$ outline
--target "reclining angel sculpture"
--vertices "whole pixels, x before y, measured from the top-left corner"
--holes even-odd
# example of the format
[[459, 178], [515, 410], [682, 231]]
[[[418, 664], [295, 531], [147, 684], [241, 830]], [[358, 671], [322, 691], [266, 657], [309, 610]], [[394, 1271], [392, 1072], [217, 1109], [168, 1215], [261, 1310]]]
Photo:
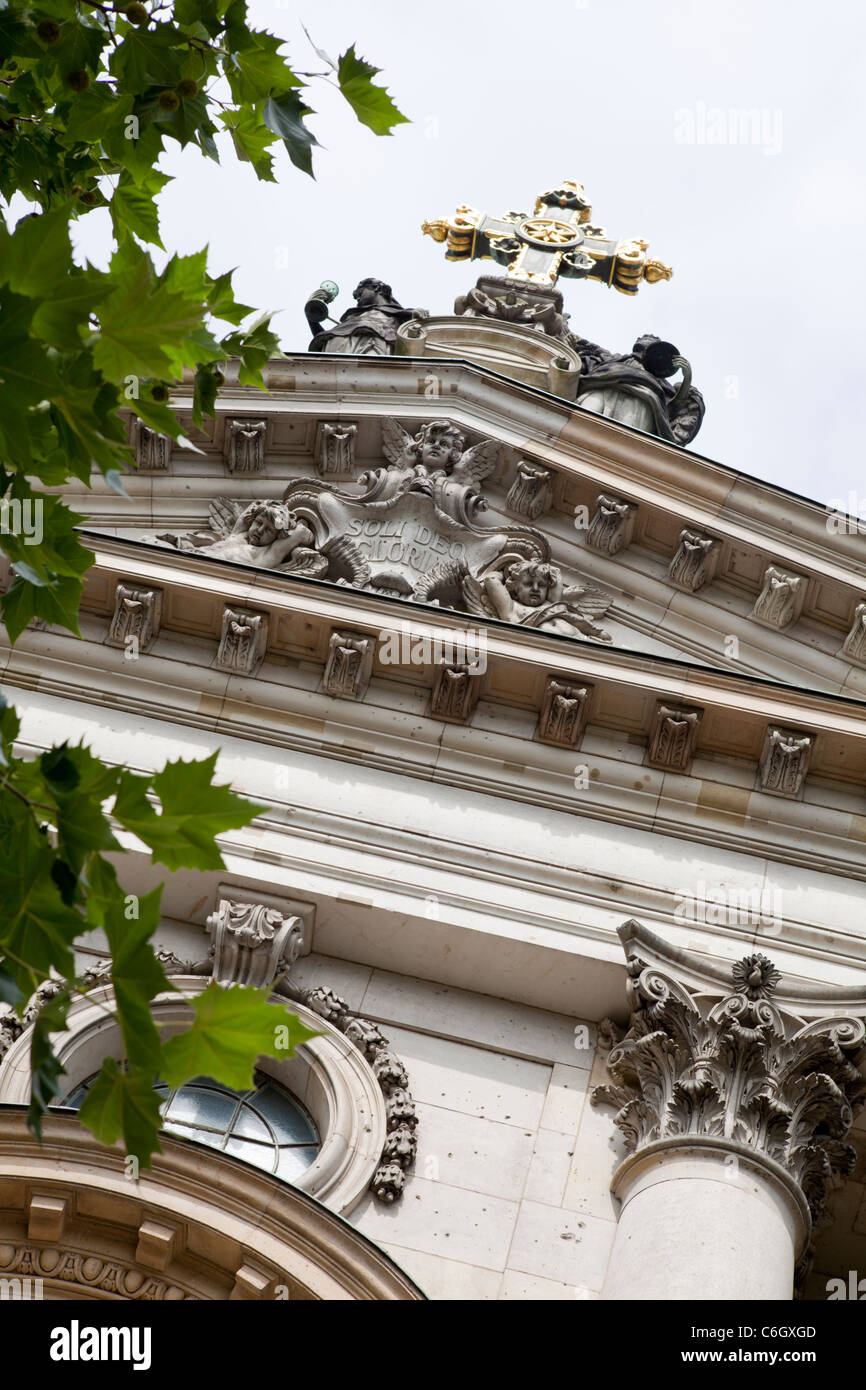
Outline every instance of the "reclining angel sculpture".
[[329, 570], [328, 558], [317, 551], [313, 530], [286, 505], [280, 501], [258, 500], [246, 506], [230, 499], [218, 498], [209, 507], [210, 529], [185, 535], [161, 534], [157, 539], [183, 550], [298, 575], [321, 577]]
[[564, 587], [561, 572], [557, 566], [534, 560], [513, 562], [503, 571], [495, 569], [478, 578], [466, 573], [462, 585], [463, 598], [468, 611], [480, 617], [490, 617], [550, 632], [608, 643], [613, 641], [612, 636], [592, 620], [604, 616], [613, 601], [613, 595], [589, 584]]

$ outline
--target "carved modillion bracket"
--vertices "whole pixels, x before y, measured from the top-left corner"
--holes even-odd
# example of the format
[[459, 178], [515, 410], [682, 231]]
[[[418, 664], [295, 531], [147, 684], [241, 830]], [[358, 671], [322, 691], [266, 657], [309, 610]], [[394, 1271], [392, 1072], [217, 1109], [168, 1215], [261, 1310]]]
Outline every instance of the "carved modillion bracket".
[[215, 664], [216, 669], [229, 673], [250, 676], [256, 674], [265, 656], [268, 634], [268, 615], [227, 607], [223, 614], [220, 639]]
[[576, 748], [581, 740], [588, 718], [592, 687], [588, 685], [576, 685], [550, 675], [546, 680], [536, 732], [539, 741], [561, 747]]
[[521, 458], [517, 464], [515, 477], [506, 498], [506, 506], [515, 514], [530, 520], [535, 520], [547, 513], [553, 503], [555, 474], [548, 468]]
[[226, 418], [225, 424], [224, 445], [225, 459], [229, 472], [233, 474], [260, 472], [264, 465], [264, 450], [267, 428], [267, 420], [248, 417]]
[[370, 635], [336, 630], [331, 633], [323, 679], [323, 688], [328, 695], [338, 698], [354, 700], [362, 699], [368, 687], [372, 669], [374, 650], [374, 639]]
[[220, 985], [241, 984], [256, 987], [270, 986], [278, 975], [287, 970], [300, 955], [310, 953], [316, 906], [275, 895], [254, 894], [228, 884], [220, 884], [217, 891], [216, 909], [208, 916], [206, 924], [212, 941], [213, 977]]
[[788, 573], [771, 564], [765, 571], [762, 590], [749, 616], [755, 621], [765, 626], [780, 630], [789, 627], [799, 618], [805, 600], [807, 581], [805, 576]]
[[123, 648], [129, 659], [134, 659], [148, 650], [158, 636], [162, 614], [163, 590], [120, 581], [116, 587], [114, 608], [105, 641], [107, 645]]
[[602, 553], [612, 556], [625, 549], [632, 540], [637, 513], [637, 504], [601, 493], [596, 499], [596, 508], [587, 532], [586, 543], [589, 547]]
[[481, 682], [476, 663], [443, 664], [438, 668], [432, 693], [430, 712], [432, 717], [454, 723], [467, 724], [471, 719], [479, 698]]
[[648, 765], [664, 770], [682, 773], [688, 772], [696, 748], [703, 711], [697, 708], [668, 705], [662, 702], [656, 708], [649, 736], [646, 759]]
[[341, 422], [319, 422], [316, 431], [314, 454], [317, 472], [320, 477], [332, 480], [351, 480], [355, 466], [355, 453], [357, 430], [357, 424]]

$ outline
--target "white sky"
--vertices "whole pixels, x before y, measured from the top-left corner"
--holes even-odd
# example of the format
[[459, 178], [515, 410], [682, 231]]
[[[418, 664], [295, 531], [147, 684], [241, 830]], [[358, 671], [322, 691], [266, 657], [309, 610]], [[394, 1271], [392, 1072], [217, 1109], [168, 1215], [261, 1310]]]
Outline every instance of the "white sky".
[[[708, 412], [694, 448], [713, 459], [811, 496], [866, 515], [864, 289], [866, 270], [866, 172], [863, 63], [866, 11], [854, 0], [817, 7], [802, 0], [506, 0], [494, 5], [467, 0], [300, 3], [251, 0], [251, 22], [285, 37], [298, 67], [319, 68], [299, 23], [333, 56], [354, 41], [414, 123], [380, 139], [358, 125], [344, 100], [322, 83], [313, 83], [311, 125], [325, 148], [316, 151], [314, 183], [277, 153], [278, 184], [263, 184], [228, 151], [219, 167], [192, 152], [172, 154], [160, 166], [178, 176], [161, 197], [162, 238], [169, 250], [189, 251], [209, 242], [212, 274], [236, 265], [237, 296], [255, 307], [281, 310], [275, 323], [286, 351], [307, 348], [304, 298], [326, 277], [341, 285], [336, 315], [349, 307], [353, 285], [366, 274], [387, 280], [400, 302], [443, 314], [492, 262], [446, 263], [442, 247], [419, 233], [423, 217], [449, 215], [461, 201], [492, 213], [531, 207], [535, 194], [568, 177], [585, 183], [594, 219], [619, 236], [643, 236], [652, 254], [676, 268], [672, 283], [644, 286], [634, 300], [592, 283], [563, 282], [572, 329], [621, 352], [643, 331], [671, 339], [690, 360]], [[760, 112], [764, 131], [756, 143], [712, 143], [719, 112]], [[82, 224], [80, 246], [93, 260], [104, 261], [106, 215], [97, 211]]]

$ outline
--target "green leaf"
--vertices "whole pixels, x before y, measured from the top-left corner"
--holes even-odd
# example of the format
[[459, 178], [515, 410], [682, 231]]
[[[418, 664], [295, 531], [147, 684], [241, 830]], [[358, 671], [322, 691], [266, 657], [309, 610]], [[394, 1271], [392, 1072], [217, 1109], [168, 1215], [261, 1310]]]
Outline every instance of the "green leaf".
[[153, 28], [132, 28], [127, 32], [119, 46], [113, 51], [109, 64], [110, 70], [125, 91], [137, 96], [154, 86], [162, 90], [174, 88], [183, 74], [183, 64], [179, 46], [185, 38], [173, 25], [160, 24]]
[[149, 180], [142, 186], [136, 186], [134, 182], [121, 179], [111, 199], [110, 208], [113, 229], [118, 243], [131, 232], [147, 243], [153, 244], [164, 250], [159, 231], [158, 213], [155, 198], [161, 187], [169, 181], [167, 176], [152, 172]]
[[[126, 828], [138, 836], [151, 850], [154, 863], [161, 862], [173, 871], [180, 868], [214, 869], [223, 867], [223, 861], [216, 843], [216, 836], [224, 831], [248, 825], [264, 808], [242, 798], [225, 786], [212, 786], [217, 753], [201, 761], [170, 763], [151, 779], [124, 771], [113, 815]], [[145, 795], [151, 784], [161, 803], [161, 815], [157, 813]]]
[[130, 374], [145, 379], [170, 380], [180, 375], [185, 365], [194, 365], [200, 358], [199, 348], [190, 342], [190, 335], [201, 326], [203, 297], [175, 291], [163, 278], [157, 279], [151, 261], [145, 253], [140, 253], [137, 262], [121, 261], [117, 268], [112, 262], [112, 278], [118, 284], [100, 308], [100, 336], [93, 349], [94, 364], [107, 378], [121, 385]]
[[265, 98], [273, 91], [284, 92], [288, 89], [303, 85], [293, 72], [286, 58], [280, 55], [279, 50], [283, 44], [282, 40], [264, 31], [247, 31], [245, 46], [231, 53], [231, 58], [225, 65], [225, 73], [231, 89], [233, 100], [239, 105], [256, 103]]
[[95, 859], [91, 868], [88, 899], [88, 917], [104, 930], [112, 957], [111, 978], [118, 1017], [130, 1066], [149, 1067], [153, 1076], [159, 1071], [162, 1055], [160, 1036], [151, 1012], [151, 1003], [155, 996], [173, 988], [149, 943], [160, 924], [161, 885], [143, 897], [125, 894], [111, 865], [100, 859]]
[[263, 109], [263, 119], [267, 127], [282, 139], [293, 163], [313, 178], [312, 161], [312, 147], [319, 143], [313, 134], [303, 125], [303, 117], [312, 113], [311, 108], [304, 104], [297, 92], [291, 91], [281, 95], [268, 97]]
[[317, 1035], [306, 1027], [283, 1006], [268, 1003], [268, 991], [239, 986], [224, 988], [212, 981], [192, 1002], [195, 1020], [186, 1031], [175, 1035], [164, 1044], [162, 1076], [169, 1086], [178, 1086], [198, 1075], [209, 1076], [234, 1089], [243, 1090], [253, 1085], [253, 1072], [257, 1059], [262, 1055], [286, 1057], [300, 1044]]
[[154, 1090], [151, 1069], [132, 1069], [122, 1072], [113, 1058], [106, 1058], [99, 1075], [88, 1091], [79, 1113], [80, 1122], [92, 1132], [99, 1142], [110, 1146], [122, 1138], [126, 1152], [138, 1159], [142, 1169], [150, 1168], [151, 1154], [162, 1152], [159, 1142], [161, 1096]]
[[63, 577], [53, 580], [49, 586], [37, 587], [17, 575], [9, 588], [0, 598], [0, 615], [7, 630], [10, 644], [14, 645], [21, 633], [34, 618], [39, 618], [51, 625], [62, 626], [79, 637], [78, 612], [83, 583], [78, 579]]
[[68, 227], [69, 211], [66, 206], [49, 212], [30, 214], [20, 219], [11, 236], [1, 240], [0, 279], [18, 293], [42, 299], [49, 295], [54, 285], [66, 279], [71, 266], [71, 246]]
[[399, 110], [386, 90], [373, 84], [371, 80], [380, 70], [357, 56], [353, 45], [339, 58], [337, 72], [338, 82], [343, 95], [352, 107], [359, 121], [366, 125], [377, 135], [390, 135], [393, 127], [409, 121]]
[[254, 108], [244, 107], [237, 110], [230, 109], [222, 113], [220, 118], [231, 134], [236, 154], [241, 161], [250, 162], [259, 180], [277, 182], [273, 170], [273, 160], [268, 148], [278, 137], [264, 125], [261, 115]]
[[19, 988], [29, 993], [54, 969], [63, 977], [74, 974], [74, 961], [71, 948], [83, 925], [82, 915], [65, 903], [51, 873], [55, 855], [45, 836], [40, 835], [23, 802], [11, 807], [12, 798], [7, 794], [0, 809], [0, 902], [4, 903], [0, 926], [0, 952], [14, 968], [14, 979]]
[[85, 270], [74, 270], [51, 289], [50, 295], [39, 302], [32, 317], [31, 330], [33, 335], [59, 348], [74, 351], [80, 349], [82, 344], [82, 332], [90, 330], [89, 318], [99, 304], [110, 292], [111, 286], [106, 276], [88, 266]]

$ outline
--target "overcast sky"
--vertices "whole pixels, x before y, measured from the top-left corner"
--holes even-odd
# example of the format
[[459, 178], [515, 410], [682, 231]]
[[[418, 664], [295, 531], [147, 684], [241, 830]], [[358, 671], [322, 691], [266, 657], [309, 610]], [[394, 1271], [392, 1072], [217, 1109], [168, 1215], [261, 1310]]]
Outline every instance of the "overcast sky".
[[[857, 0], [815, 6], [802, 0], [505, 0], [493, 6], [476, 0], [369, 0], [364, 3], [251, 0], [252, 22], [285, 37], [298, 67], [319, 67], [300, 26], [304, 21], [317, 45], [335, 55], [352, 43], [374, 64], [411, 123], [380, 139], [358, 125], [343, 99], [322, 83], [313, 84], [311, 125], [320, 140], [314, 183], [277, 155], [278, 184], [262, 184], [228, 152], [221, 168], [192, 153], [170, 155], [160, 167], [179, 176], [161, 198], [163, 241], [173, 251], [210, 244], [212, 274], [237, 265], [236, 293], [253, 306], [281, 310], [275, 322], [286, 351], [307, 348], [304, 298], [325, 278], [341, 285], [337, 315], [349, 306], [352, 286], [366, 274], [388, 280], [400, 302], [443, 314], [492, 262], [447, 264], [441, 247], [419, 232], [424, 217], [450, 214], [461, 201], [491, 213], [531, 208], [535, 194], [568, 177], [584, 182], [597, 221], [619, 236], [641, 236], [676, 271], [672, 282], [645, 286], [634, 299], [592, 283], [563, 282], [573, 330], [621, 352], [643, 331], [669, 338], [691, 361], [708, 410], [694, 449], [721, 462], [826, 502], [861, 493], [866, 516], [864, 290], [866, 270], [866, 173], [863, 59], [866, 13]], [[82, 244], [100, 262], [105, 243], [98, 212], [87, 219]]]

